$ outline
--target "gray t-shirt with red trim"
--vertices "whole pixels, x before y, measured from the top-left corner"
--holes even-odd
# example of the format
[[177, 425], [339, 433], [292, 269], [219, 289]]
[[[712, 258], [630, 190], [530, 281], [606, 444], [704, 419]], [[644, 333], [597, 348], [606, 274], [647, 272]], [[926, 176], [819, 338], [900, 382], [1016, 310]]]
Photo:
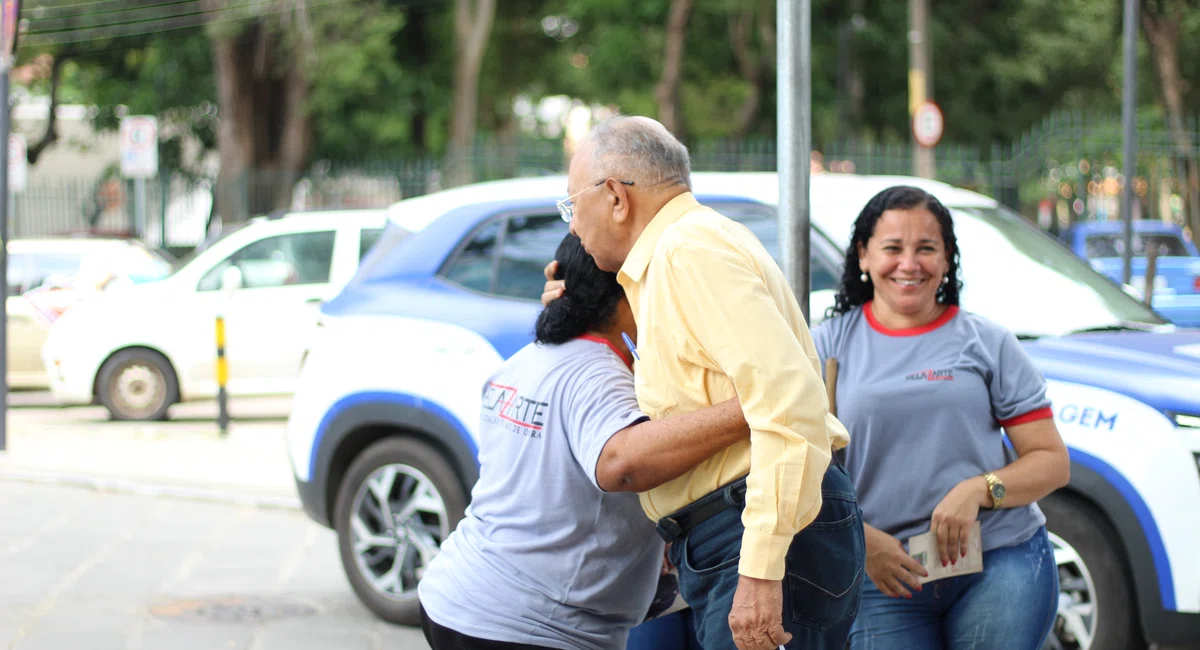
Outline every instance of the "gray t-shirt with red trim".
[[484, 387], [478, 438], [480, 471], [466, 514], [427, 569], [418, 586], [419, 599], [431, 620], [466, 635], [491, 640], [575, 650], [618, 650], [625, 647], [628, 630], [644, 619], [657, 587], [664, 546], [633, 493], [606, 493], [597, 486], [596, 467], [604, 446], [614, 434], [647, 418], [637, 405], [633, 375], [614, 349], [602, 340], [581, 338], [559, 345], [527, 345], [494, 372]]
[[[887, 330], [872, 317], [869, 304], [823, 322], [811, 331], [821, 359], [838, 359], [837, 414], [852, 436], [845, 458], [866, 522], [902, 540], [929, 531], [933, 508], [962, 480], [1004, 467], [1016, 457], [1001, 433], [1003, 427], [1052, 416], [1044, 378], [1014, 336], [1001, 325], [952, 306], [938, 320], [926, 326], [909, 330]], [[984, 551], [1026, 542], [1046, 520], [1036, 504], [1021, 507], [979, 511]]]

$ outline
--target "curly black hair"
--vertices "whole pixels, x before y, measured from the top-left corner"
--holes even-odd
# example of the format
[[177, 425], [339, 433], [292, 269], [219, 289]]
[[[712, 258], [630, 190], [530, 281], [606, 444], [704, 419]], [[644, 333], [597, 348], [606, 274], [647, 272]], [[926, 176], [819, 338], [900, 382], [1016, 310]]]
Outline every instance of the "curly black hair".
[[586, 252], [577, 236], [569, 234], [562, 240], [554, 257], [558, 264], [554, 279], [566, 280], [568, 291], [545, 307], [538, 317], [535, 329], [535, 340], [541, 344], [562, 344], [591, 330], [603, 329], [612, 321], [620, 301], [624, 296], [623, 290], [616, 280], [616, 274], [603, 271], [598, 268], [592, 256]]
[[937, 297], [939, 303], [958, 306], [962, 284], [959, 273], [960, 255], [950, 212], [937, 198], [921, 189], [910, 186], [893, 186], [880, 192], [870, 199], [855, 221], [851, 241], [846, 251], [843, 275], [835, 296], [835, 303], [827, 311], [827, 318], [846, 313], [872, 299], [874, 293], [871, 283], [862, 281], [858, 245], [865, 247], [873, 234], [878, 220], [888, 210], [905, 210], [923, 206], [932, 213], [940, 225], [945, 249], [949, 254], [948, 282], [939, 286]]

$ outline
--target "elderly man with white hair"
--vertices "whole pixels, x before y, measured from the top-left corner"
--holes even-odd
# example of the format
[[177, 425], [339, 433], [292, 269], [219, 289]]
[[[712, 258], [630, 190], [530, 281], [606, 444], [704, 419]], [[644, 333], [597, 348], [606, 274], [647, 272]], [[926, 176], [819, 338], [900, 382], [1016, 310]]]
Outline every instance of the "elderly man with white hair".
[[[681, 594], [696, 613], [696, 634], [705, 650], [774, 650], [779, 647], [843, 649], [861, 598], [865, 557], [861, 514], [849, 476], [832, 453], [850, 442], [845, 428], [830, 412], [815, 346], [798, 304], [779, 267], [749, 229], [700, 204], [691, 192], [688, 150], [659, 123], [646, 117], [622, 117], [601, 122], [581, 144], [571, 160], [567, 197], [558, 206], [600, 269], [617, 273], [639, 327], [635, 386], [641, 410], [653, 419], [699, 410], [737, 396], [751, 431], [750, 438], [722, 450], [682, 476], [641, 494], [641, 505], [670, 546], [669, 558], [679, 569]], [[546, 301], [562, 294], [560, 286], [548, 282]]]

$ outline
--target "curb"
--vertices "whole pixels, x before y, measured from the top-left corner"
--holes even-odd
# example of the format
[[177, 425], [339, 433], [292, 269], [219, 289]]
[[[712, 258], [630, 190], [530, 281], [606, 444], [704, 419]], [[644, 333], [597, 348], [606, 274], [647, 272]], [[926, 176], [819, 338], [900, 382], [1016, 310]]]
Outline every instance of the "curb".
[[302, 507], [298, 497], [275, 494], [259, 494], [220, 489], [158, 483], [83, 474], [68, 474], [22, 470], [0, 469], [0, 481], [10, 481], [48, 485], [55, 485], [142, 496], [173, 498], [261, 508], [300, 511]]

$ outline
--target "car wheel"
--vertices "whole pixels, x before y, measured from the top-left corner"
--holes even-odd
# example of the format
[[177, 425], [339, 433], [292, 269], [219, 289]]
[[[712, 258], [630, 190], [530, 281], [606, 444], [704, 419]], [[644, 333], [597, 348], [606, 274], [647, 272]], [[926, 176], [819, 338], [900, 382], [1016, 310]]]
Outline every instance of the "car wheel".
[[1100, 512], [1081, 500], [1060, 494], [1054, 494], [1038, 503], [1045, 514], [1058, 572], [1059, 584], [1058, 612], [1052, 633], [1044, 648], [1068, 650], [1099, 650], [1145, 648], [1140, 632], [1133, 591], [1117, 537]]
[[424, 572], [465, 511], [467, 495], [456, 473], [440, 452], [411, 437], [392, 437], [375, 442], [352, 462], [338, 492], [335, 510], [335, 522], [343, 567], [352, 586], [361, 601], [380, 618], [393, 623], [419, 626], [420, 618], [416, 587]]
[[97, 385], [98, 398], [114, 420], [137, 420], [142, 421], [166, 419], [168, 408], [178, 400], [178, 385], [176, 377], [167, 359], [155, 351], [144, 349], [130, 349], [117, 352], [103, 364], [99, 373]]

